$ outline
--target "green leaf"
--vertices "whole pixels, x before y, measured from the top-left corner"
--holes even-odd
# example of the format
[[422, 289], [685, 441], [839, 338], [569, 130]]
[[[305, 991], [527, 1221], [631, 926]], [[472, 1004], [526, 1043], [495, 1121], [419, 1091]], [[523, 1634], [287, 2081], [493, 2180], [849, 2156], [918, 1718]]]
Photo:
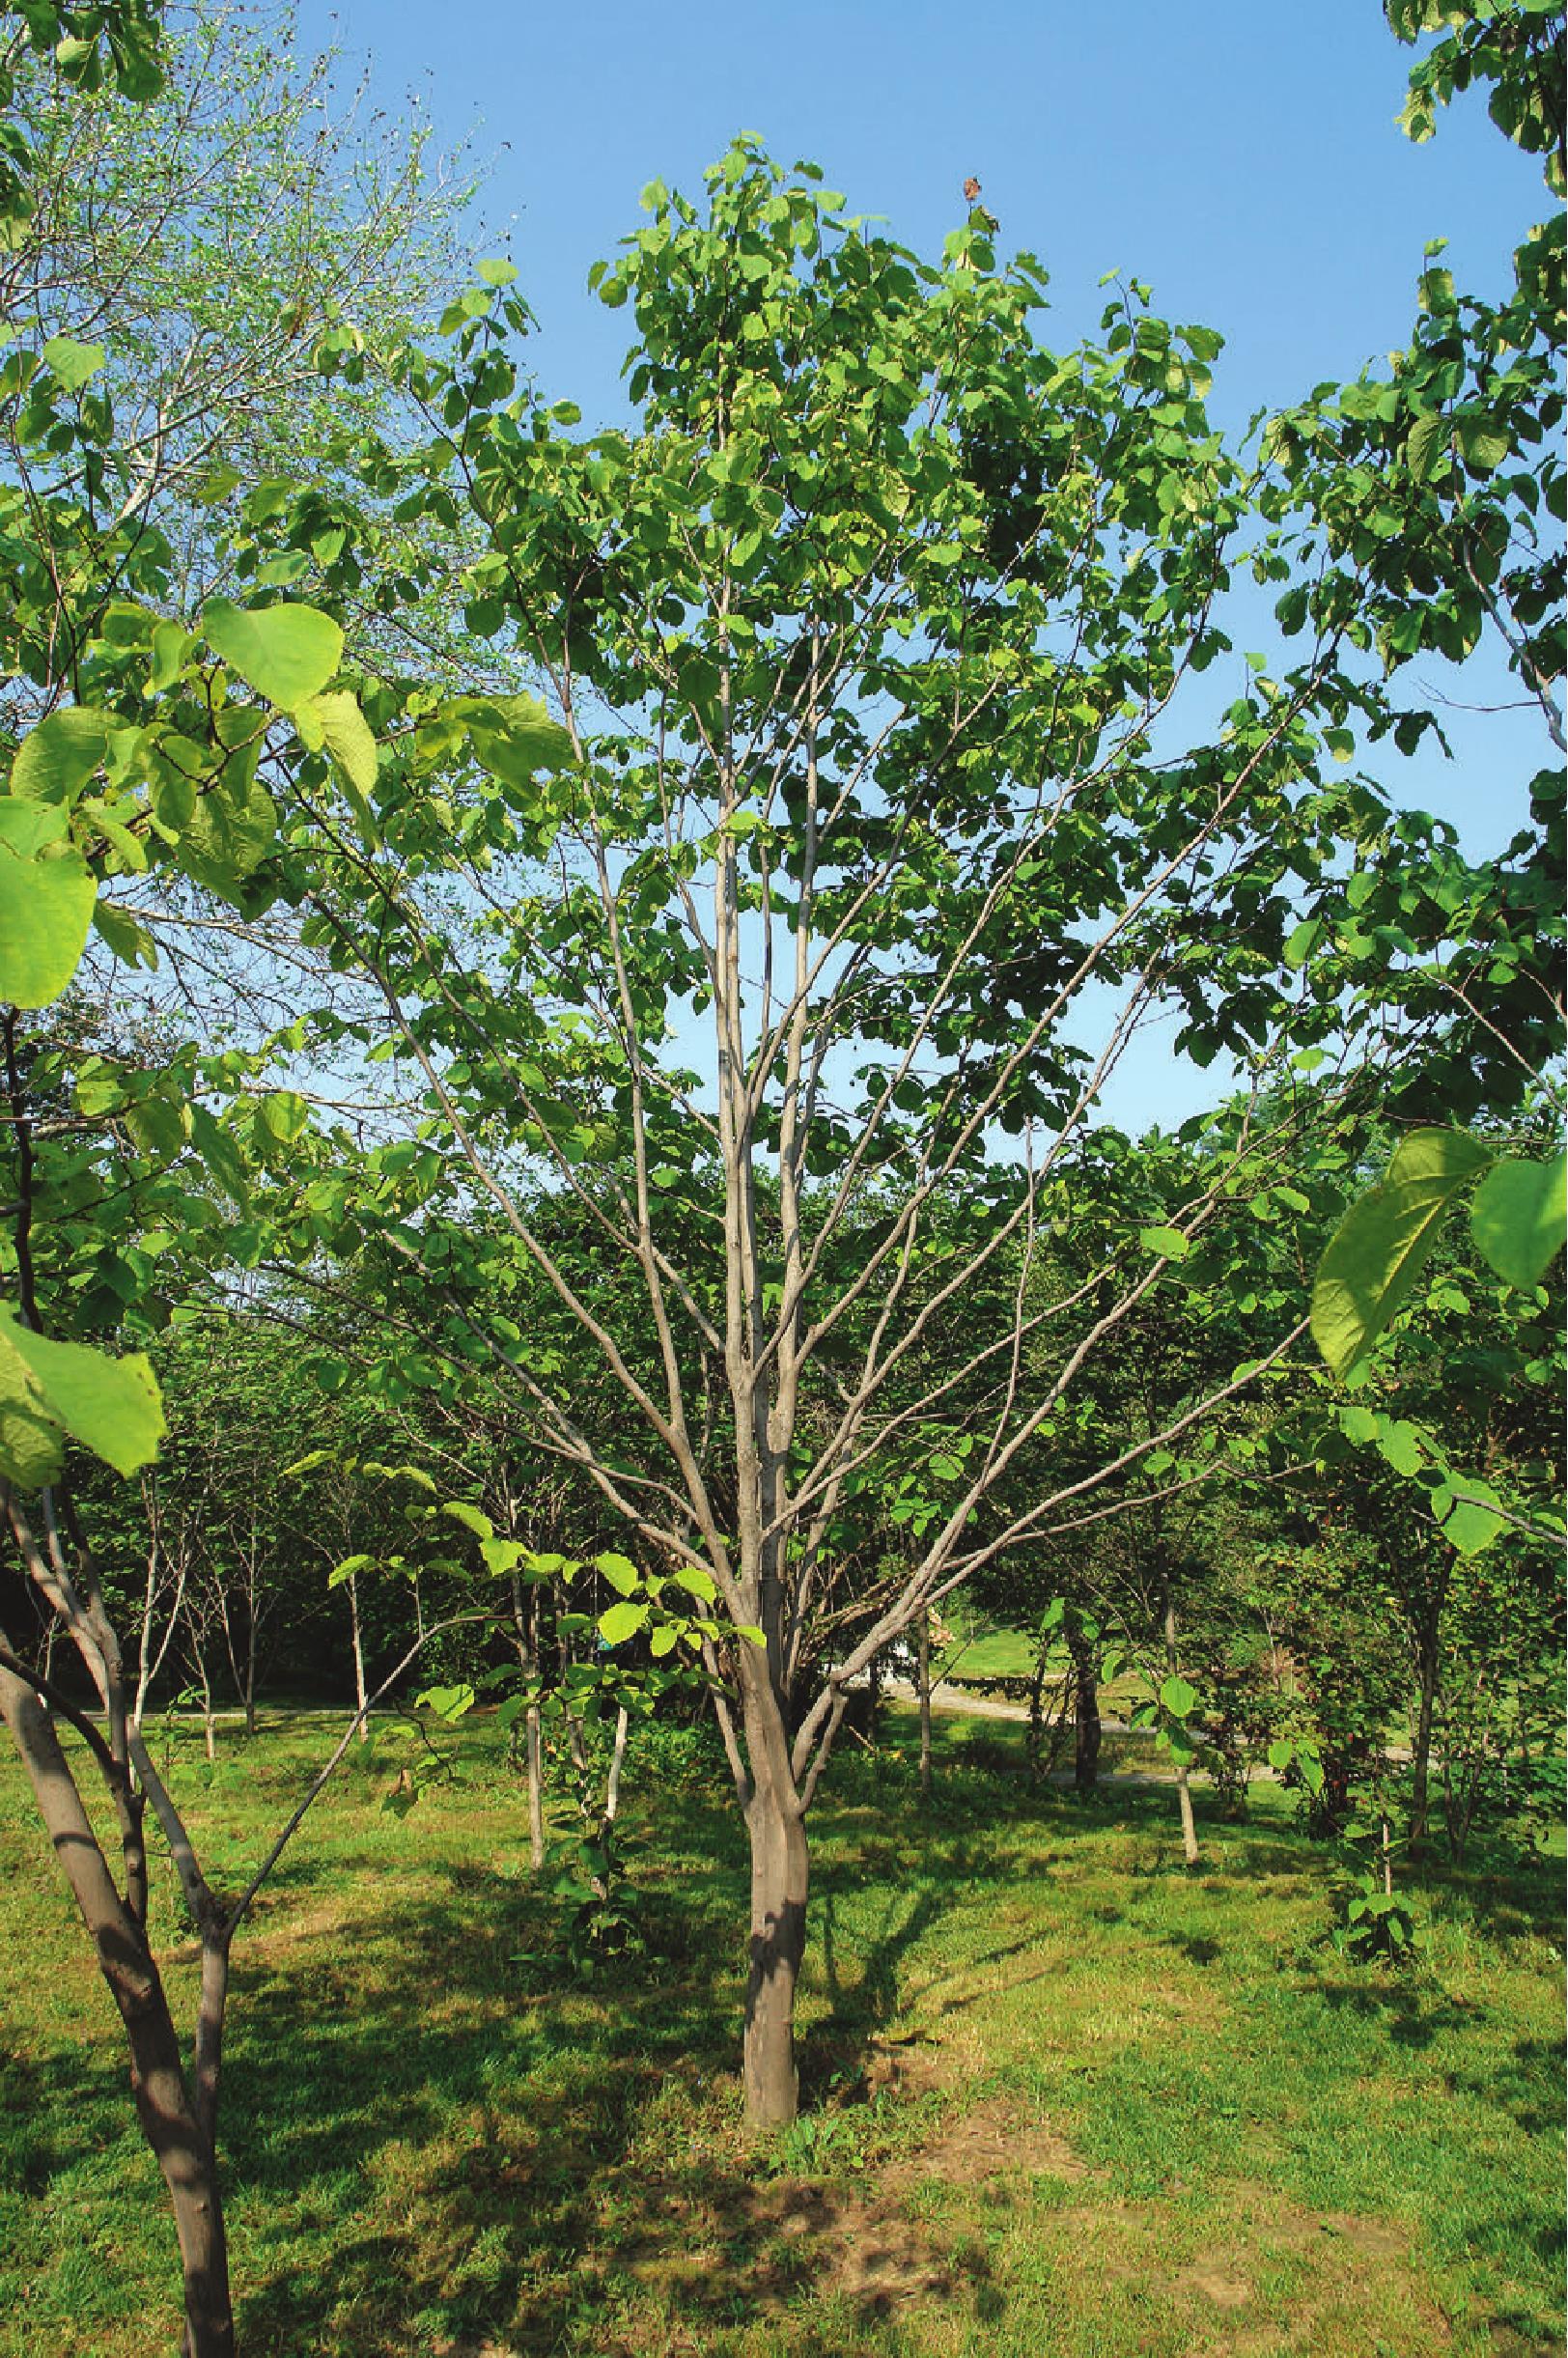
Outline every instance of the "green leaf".
[[420, 1692], [416, 1698], [416, 1708], [430, 1708], [445, 1724], [456, 1724], [472, 1708], [475, 1700], [475, 1689], [466, 1681], [449, 1685], [434, 1685]]
[[[1449, 1477], [1452, 1487], [1440, 1494], [1434, 1504], [1442, 1534], [1462, 1557], [1474, 1556], [1489, 1546], [1510, 1527], [1501, 1512], [1489, 1512], [1489, 1506], [1502, 1508], [1497, 1492], [1484, 1480], [1455, 1474]], [[1440, 1505], [1438, 1500], [1445, 1500], [1448, 1503]]]
[[488, 1569], [496, 1577], [504, 1577], [515, 1569], [519, 1559], [526, 1552], [524, 1543], [513, 1538], [492, 1538], [481, 1540], [481, 1556]]
[[1388, 1178], [1350, 1206], [1320, 1261], [1311, 1300], [1310, 1322], [1314, 1340], [1331, 1371], [1342, 1378], [1366, 1355], [1414, 1288], [1435, 1243], [1443, 1218], [1461, 1189], [1493, 1160], [1490, 1151], [1464, 1132], [1425, 1130], [1404, 1140], [1390, 1163]]
[[489, 286], [500, 288], [515, 283], [519, 275], [517, 267], [505, 259], [480, 259], [476, 265], [477, 274], [480, 280]]
[[1495, 1161], [1494, 1151], [1468, 1132], [1431, 1129], [1413, 1132], [1401, 1140], [1389, 1163], [1386, 1181], [1400, 1184], [1442, 1178], [1457, 1186], [1488, 1166]]
[[484, 769], [518, 789], [529, 786], [540, 771], [558, 771], [569, 767], [574, 758], [571, 737], [537, 698], [521, 694], [510, 697], [458, 699], [452, 707], [466, 722], [474, 756]]
[[1182, 1677], [1174, 1675], [1163, 1680], [1160, 1689], [1160, 1701], [1164, 1710], [1175, 1719], [1185, 1720], [1198, 1702], [1197, 1692]]
[[361, 832], [375, 843], [376, 831], [370, 801], [377, 783], [378, 764], [378, 745], [355, 697], [344, 689], [317, 696], [313, 709], [322, 728], [324, 744], [338, 769]]
[[102, 345], [84, 343], [64, 334], [50, 339], [42, 347], [42, 357], [59, 382], [69, 391], [77, 391], [106, 364], [106, 351]]
[[108, 714], [89, 707], [70, 706], [47, 716], [23, 739], [16, 751], [12, 769], [11, 793], [17, 797], [70, 805], [104, 760], [112, 736], [120, 725]]
[[1169, 1225], [1155, 1225], [1142, 1228], [1139, 1232], [1139, 1244], [1147, 1251], [1171, 1259], [1184, 1259], [1191, 1249], [1190, 1241], [1183, 1232]]
[[1286, 968], [1294, 971], [1299, 970], [1304, 966], [1324, 929], [1323, 920], [1312, 917], [1297, 925], [1287, 940], [1283, 952], [1283, 960]]
[[328, 1577], [327, 1587], [332, 1589], [344, 1585], [359, 1572], [372, 1566], [377, 1561], [373, 1555], [361, 1552], [350, 1555], [339, 1560], [332, 1568]]
[[137, 1150], [151, 1160], [166, 1163], [176, 1160], [184, 1149], [187, 1136], [185, 1109], [155, 1093], [127, 1104], [122, 1112], [125, 1127]]
[[1568, 1217], [1568, 1158], [1560, 1155], [1546, 1164], [1510, 1159], [1496, 1164], [1479, 1186], [1471, 1207], [1471, 1232], [1477, 1248], [1503, 1281], [1525, 1292], [1535, 1289], [1564, 1243], [1565, 1221]]
[[261, 1100], [259, 1109], [261, 1119], [271, 1136], [283, 1143], [290, 1143], [301, 1134], [309, 1119], [309, 1104], [300, 1094], [290, 1090], [272, 1091]]
[[1449, 431], [1448, 423], [1440, 413], [1419, 416], [1413, 424], [1406, 443], [1405, 462], [1410, 472], [1420, 482], [1425, 482], [1433, 473], [1447, 442]]
[[1507, 429], [1489, 420], [1465, 418], [1460, 420], [1458, 427], [1459, 445], [1466, 463], [1474, 473], [1489, 474], [1505, 464], [1513, 445]]
[[623, 1556], [611, 1551], [598, 1556], [593, 1559], [596, 1567], [612, 1587], [623, 1597], [631, 1596], [640, 1583], [640, 1576], [635, 1565]]
[[58, 997], [70, 982], [81, 959], [94, 911], [98, 885], [83, 856], [73, 849], [47, 850], [39, 857], [21, 857], [0, 841], [0, 1000], [24, 1009], [41, 1008]]
[[1379, 1418], [1377, 1447], [1392, 1470], [1406, 1477], [1413, 1477], [1430, 1462], [1418, 1429], [1407, 1419], [1390, 1420]]
[[190, 1110], [192, 1143], [213, 1178], [242, 1210], [247, 1208], [249, 1200], [249, 1176], [240, 1146], [233, 1132], [222, 1125], [207, 1108], [192, 1103]]
[[482, 1541], [493, 1539], [495, 1535], [493, 1524], [481, 1508], [467, 1502], [449, 1501], [442, 1502], [440, 1511], [468, 1530]]
[[623, 1601], [609, 1608], [599, 1617], [598, 1628], [606, 1642], [612, 1645], [621, 1643], [640, 1631], [649, 1620], [650, 1611], [649, 1605]]
[[161, 1396], [150, 1363], [141, 1353], [115, 1359], [88, 1346], [45, 1338], [23, 1327], [11, 1312], [0, 1305], [0, 1392], [14, 1406], [61, 1426], [72, 1438], [126, 1477], [155, 1457], [165, 1426]]
[[38, 803], [6, 797], [0, 799], [0, 844], [23, 859], [31, 859], [47, 847], [64, 841], [68, 834], [69, 819], [64, 807], [49, 803]]
[[317, 696], [340, 667], [344, 642], [342, 630], [329, 616], [304, 604], [285, 604], [262, 609], [241, 608], [224, 600], [212, 600], [203, 608], [201, 631], [215, 653], [269, 703], [289, 713]]
[[158, 963], [156, 949], [152, 934], [141, 922], [114, 904], [99, 899], [93, 910], [92, 924], [114, 956], [126, 966], [144, 966], [150, 970], [155, 970]]

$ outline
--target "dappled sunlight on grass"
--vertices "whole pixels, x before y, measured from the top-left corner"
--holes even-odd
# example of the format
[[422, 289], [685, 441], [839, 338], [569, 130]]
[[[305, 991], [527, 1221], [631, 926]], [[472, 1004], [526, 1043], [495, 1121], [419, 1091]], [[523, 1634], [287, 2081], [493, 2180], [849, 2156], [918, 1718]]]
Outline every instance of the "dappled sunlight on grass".
[[[238, 1946], [223, 2134], [242, 2351], [349, 2358], [688, 2351], [727, 2358], [990, 2352], [1083, 2358], [1525, 2352], [1556, 2346], [1560, 2036], [1554, 1870], [1433, 1872], [1418, 1899], [1431, 1941], [1422, 1964], [1398, 1977], [1347, 1965], [1328, 1944], [1332, 1859], [1299, 1835], [1285, 1795], [1265, 1786], [1245, 1824], [1205, 1823], [1203, 1866], [1185, 1873], [1169, 1793], [1115, 1784], [1090, 1805], [1025, 1782], [994, 1727], [941, 1726], [935, 1795], [923, 1809], [896, 1719], [885, 1751], [842, 1761], [817, 1817], [811, 1947], [801, 2002], [804, 2116], [769, 2153], [749, 2149], [740, 2124], [737, 2069], [746, 1871], [741, 1829], [715, 1788], [665, 1791], [632, 1760], [630, 1811], [652, 1841], [641, 1861], [645, 1951], [577, 1980], [565, 1957], [562, 1903], [531, 1887], [519, 1797], [483, 1723], [456, 1741], [453, 1776], [404, 1820], [379, 1808], [399, 1762], [396, 1731], [327, 1795]], [[0, 2349], [10, 2358], [152, 2358], [175, 2342], [173, 2253], [156, 2176], [131, 2121], [116, 2028], [8, 1759], [1, 1766]], [[201, 1835], [238, 1871], [322, 1750], [324, 1727], [289, 1726], [187, 1775]], [[162, 1861], [160, 1931], [185, 1959]], [[183, 2003], [195, 1969], [169, 1969]]]

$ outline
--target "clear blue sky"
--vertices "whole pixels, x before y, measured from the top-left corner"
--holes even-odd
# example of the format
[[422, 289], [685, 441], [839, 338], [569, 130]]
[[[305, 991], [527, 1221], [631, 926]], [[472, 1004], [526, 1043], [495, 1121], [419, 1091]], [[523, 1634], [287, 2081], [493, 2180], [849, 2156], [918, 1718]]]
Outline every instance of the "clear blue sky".
[[[543, 390], [577, 402], [592, 424], [624, 414], [618, 378], [627, 322], [587, 295], [588, 267], [639, 224], [638, 192], [655, 176], [690, 190], [738, 128], [756, 129], [781, 157], [817, 160], [854, 211], [885, 216], [896, 238], [932, 256], [965, 211], [960, 183], [972, 172], [1001, 225], [1000, 246], [1032, 249], [1051, 273], [1053, 308], [1041, 332], [1063, 345], [1095, 325], [1104, 297], [1096, 282], [1112, 267], [1149, 280], [1164, 316], [1219, 328], [1228, 345], [1216, 373], [1215, 412], [1234, 428], [1407, 340], [1424, 241], [1445, 236], [1458, 283], [1481, 294], [1501, 292], [1514, 240], [1547, 202], [1537, 165], [1507, 146], [1473, 95], [1446, 113], [1435, 141], [1416, 149], [1395, 127], [1412, 55], [1387, 35], [1377, 0], [1207, 0], [1198, 8], [1127, 0], [1115, 8], [1045, 0], [798, 0], [786, 9], [745, 0], [680, 0], [660, 8], [620, 0], [301, 0], [301, 42], [344, 49], [346, 79], [369, 59], [375, 103], [429, 110], [440, 144], [472, 147], [491, 167], [474, 220], [477, 251], [510, 251], [541, 327], [530, 357]], [[1458, 822], [1472, 855], [1499, 849], [1523, 815], [1523, 782], [1547, 755], [1528, 716], [1444, 712], [1459, 760], [1408, 764], [1395, 791]], [[1216, 1081], [1182, 1071], [1153, 1043], [1135, 1052], [1107, 1109], [1130, 1126], [1180, 1118]], [[1432, 663], [1421, 675], [1437, 693], [1488, 704], [1510, 692], [1495, 668], [1464, 681]]]
[[1386, 33], [1377, 0], [1207, 0], [1197, 9], [1133, 0], [1111, 7], [1035, 0], [798, 0], [786, 8], [733, 1], [560, 0], [304, 0], [301, 38], [372, 63], [376, 99], [392, 110], [417, 96], [449, 144], [472, 133], [494, 167], [481, 208], [490, 245], [508, 242], [544, 332], [535, 358], [545, 379], [593, 411], [611, 407], [625, 324], [584, 295], [587, 267], [638, 224], [638, 191], [655, 176], [690, 188], [738, 128], [757, 129], [780, 155], [813, 157], [857, 211], [883, 214], [903, 241], [933, 253], [962, 215], [961, 182], [975, 173], [1007, 245], [1033, 249], [1050, 270], [1064, 341], [1095, 319], [1100, 274], [1115, 267], [1151, 280], [1165, 315], [1219, 327], [1230, 343], [1218, 388], [1233, 414], [1285, 400], [1403, 340], [1424, 239], [1447, 235], [1462, 285], [1498, 287], [1520, 223], [1544, 201], [1537, 165], [1509, 150], [1473, 98], [1449, 112], [1437, 140], [1417, 150], [1394, 128], [1411, 56]]

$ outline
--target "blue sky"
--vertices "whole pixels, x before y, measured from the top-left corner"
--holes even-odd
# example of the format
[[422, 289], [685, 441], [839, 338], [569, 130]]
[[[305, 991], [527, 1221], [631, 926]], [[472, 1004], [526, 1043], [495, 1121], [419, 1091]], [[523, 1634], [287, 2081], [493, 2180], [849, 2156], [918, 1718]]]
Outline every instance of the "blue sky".
[[902, 240], [933, 253], [963, 212], [961, 182], [975, 173], [1007, 244], [1033, 249], [1050, 269], [1064, 341], [1098, 316], [1100, 274], [1116, 267], [1151, 280], [1164, 314], [1219, 327], [1230, 344], [1218, 389], [1235, 417], [1347, 374], [1404, 336], [1424, 239], [1447, 235], [1462, 285], [1500, 287], [1513, 238], [1544, 199], [1538, 169], [1494, 132], [1475, 98], [1450, 111], [1438, 139], [1417, 150], [1394, 128], [1411, 55], [1386, 34], [1376, 0], [1208, 0], [1197, 10], [1133, 0], [1111, 9], [1048, 0], [798, 0], [787, 9], [702, 0], [658, 9], [613, 0], [305, 1], [298, 14], [303, 40], [371, 61], [377, 100], [391, 109], [417, 98], [449, 144], [470, 135], [493, 166], [481, 209], [490, 246], [508, 242], [541, 323], [540, 372], [593, 411], [613, 407], [624, 323], [586, 297], [587, 267], [638, 224], [638, 191], [655, 176], [691, 187], [738, 128], [757, 129], [780, 155], [816, 159], [856, 211], [883, 214]]
[[[746, 0], [690, 0], [659, 9], [614, 0], [302, 1], [301, 43], [343, 48], [346, 80], [369, 59], [375, 103], [429, 110], [439, 145], [471, 144], [490, 169], [473, 222], [476, 252], [510, 252], [541, 328], [530, 357], [543, 390], [577, 402], [591, 425], [625, 414], [618, 378], [627, 323], [586, 294], [587, 269], [639, 224], [638, 192], [655, 176], [690, 189], [739, 127], [759, 131], [780, 156], [816, 159], [854, 211], [882, 215], [901, 240], [933, 256], [965, 211], [961, 182], [975, 173], [1008, 248], [1030, 248], [1051, 273], [1052, 306], [1041, 333], [1065, 345], [1098, 322], [1101, 274], [1115, 268], [1147, 279], [1164, 316], [1219, 328], [1228, 344], [1216, 372], [1215, 415], [1234, 428], [1385, 353], [1408, 336], [1424, 241], [1442, 236], [1461, 287], [1500, 293], [1514, 240], [1547, 202], [1537, 165], [1506, 145], [1473, 97], [1448, 111], [1434, 141], [1416, 149], [1395, 127], [1412, 55], [1387, 34], [1376, 0], [1208, 0], [1198, 9], [1130, 0], [1112, 9], [1050, 0], [799, 0], [786, 11]], [[1456, 821], [1473, 855], [1499, 849], [1524, 814], [1523, 783], [1547, 755], [1529, 716], [1442, 709], [1459, 759], [1405, 765], [1396, 793]], [[1134, 1050], [1107, 1109], [1131, 1125], [1180, 1118], [1214, 1088], [1153, 1044]], [[1511, 692], [1496, 668], [1463, 679], [1432, 663], [1405, 690], [1490, 705]]]

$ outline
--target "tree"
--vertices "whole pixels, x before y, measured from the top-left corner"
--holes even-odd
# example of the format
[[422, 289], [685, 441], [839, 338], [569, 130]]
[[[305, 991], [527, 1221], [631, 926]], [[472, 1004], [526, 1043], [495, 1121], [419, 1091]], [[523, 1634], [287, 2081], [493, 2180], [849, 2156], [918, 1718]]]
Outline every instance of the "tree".
[[[9, 121], [31, 155], [28, 215], [0, 268], [5, 316], [38, 346], [61, 336], [98, 351], [118, 431], [96, 508], [101, 521], [136, 519], [167, 536], [176, 605], [234, 585], [245, 552], [233, 524], [239, 503], [283, 502], [292, 484], [308, 481], [315, 504], [314, 537], [326, 545], [345, 482], [342, 451], [386, 428], [392, 407], [378, 354], [433, 319], [460, 266], [455, 225], [475, 191], [474, 174], [434, 149], [430, 126], [413, 117], [368, 117], [364, 89], [341, 102], [331, 88], [335, 52], [300, 58], [292, 0], [256, 8], [223, 0], [188, 0], [171, 20], [159, 84], [127, 108], [116, 87], [63, 83], [52, 54], [21, 52], [13, 64]], [[294, 578], [310, 561], [303, 550], [272, 569], [273, 581]]]
[[[1202, 407], [1218, 338], [1161, 322], [1134, 286], [1111, 303], [1101, 343], [1057, 354], [1034, 337], [1044, 279], [1029, 257], [998, 268], [986, 216], [971, 214], [932, 267], [847, 216], [807, 167], [785, 173], [743, 140], [709, 175], [705, 209], [654, 185], [648, 225], [597, 279], [605, 301], [632, 306], [634, 432], [574, 436], [575, 411], [520, 394], [505, 336], [526, 323], [501, 264], [447, 314], [450, 357], [409, 360], [406, 384], [435, 431], [401, 475], [405, 511], [460, 489], [489, 539], [471, 573], [467, 621], [540, 666], [560, 721], [474, 695], [439, 730], [404, 706], [374, 809], [379, 840], [316, 851], [304, 935], [362, 987], [355, 1035], [401, 1069], [417, 1138], [343, 1234], [374, 1229], [531, 1404], [544, 1444], [589, 1479], [648, 1550], [713, 1582], [731, 1632], [714, 1694], [754, 1868], [744, 2074], [749, 2115], [766, 2127], [794, 2114], [793, 1997], [806, 1932], [808, 1811], [856, 1674], [953, 1586], [1050, 1521], [1064, 1485], [982, 1518], [1084, 1366], [1246, 1185], [1283, 1174], [1288, 1123], [1271, 1135], [1258, 1109], [1296, 1023], [1286, 952], [1300, 899], [1340, 838], [1386, 825], [1376, 791], [1332, 770], [1358, 716], [1375, 740], [1390, 725], [1375, 688], [1347, 669], [1348, 594], [1296, 664], [1251, 666], [1216, 724], [1197, 681], [1228, 649], [1218, 609], [1236, 566], [1285, 571], [1270, 536], [1280, 481], [1227, 453]], [[1075, 1218], [1071, 1148], [1137, 1022], [1175, 1001], [1197, 1056], [1236, 1050], [1258, 1079], [1224, 1152], [1192, 1189], [1129, 1221], [1090, 1281], [1049, 1300], [1030, 1293], [1050, 1221]], [[807, 1687], [845, 1504], [862, 1469], [922, 1434], [943, 1507], [882, 1602]], [[613, 1434], [585, 1425], [561, 1361], [485, 1319], [480, 1215], [512, 1239], [617, 1400]], [[1097, 981], [1118, 995], [1099, 1054], [1076, 1047], [1067, 1026]], [[971, 1453], [949, 1461], [941, 1439], [959, 1393]], [[956, 1364], [922, 1366], [925, 1341], [957, 1336]], [[467, 901], [426, 887], [462, 859]], [[994, 1329], [965, 1314], [991, 1288], [1003, 1305]], [[1289, 1319], [1256, 1336], [1259, 1360], [1286, 1345]]]
[[[297, 1094], [256, 1086], [269, 1051], [215, 1050], [163, 1028], [156, 1060], [103, 1053], [64, 996], [77, 975], [91, 936], [127, 968], [155, 963], [156, 943], [128, 902], [145, 877], [175, 923], [206, 920], [216, 933], [270, 904], [283, 812], [268, 787], [314, 764], [312, 790], [351, 815], [375, 775], [375, 744], [352, 692], [335, 686], [345, 641], [337, 622], [312, 607], [207, 602], [194, 633], [170, 612], [170, 544], [137, 504], [106, 496], [123, 468], [103, 349], [63, 332], [11, 346], [0, 378], [0, 514], [7, 775], [0, 797], [0, 1081], [5, 1101], [6, 1223], [0, 1264], [11, 1304], [0, 1307], [0, 1504], [16, 1549], [21, 1587], [73, 1652], [102, 1724], [14, 1641], [8, 1617], [19, 1582], [9, 1577], [0, 1643], [0, 1708], [125, 2029], [138, 2119], [165, 2179], [181, 2246], [189, 2358], [228, 2358], [234, 2336], [215, 2135], [231, 1942], [324, 1778], [304, 1797], [242, 1890], [215, 1891], [138, 1725], [142, 1664], [127, 1656], [70, 1481], [69, 1453], [83, 1449], [127, 1477], [152, 1460], [163, 1428], [161, 1398], [145, 1354], [100, 1347], [144, 1337], [159, 1312], [158, 1258], [179, 1241], [187, 1263], [210, 1249], [222, 1193], [244, 1201], [250, 1168], [295, 1137], [307, 1111]], [[4, 89], [13, 98], [29, 43], [89, 98], [107, 83], [144, 99], [159, 88], [154, 7], [49, 7], [5, 11]], [[147, 1806], [168, 1843], [202, 1951], [201, 1986], [187, 2061], [148, 1933]], [[41, 151], [12, 123], [0, 186], [10, 252], [25, 245], [38, 207]], [[83, 1788], [95, 1777], [105, 1808], [96, 1827]], [[59, 1726], [73, 1726], [84, 1749], [68, 1755]]]

